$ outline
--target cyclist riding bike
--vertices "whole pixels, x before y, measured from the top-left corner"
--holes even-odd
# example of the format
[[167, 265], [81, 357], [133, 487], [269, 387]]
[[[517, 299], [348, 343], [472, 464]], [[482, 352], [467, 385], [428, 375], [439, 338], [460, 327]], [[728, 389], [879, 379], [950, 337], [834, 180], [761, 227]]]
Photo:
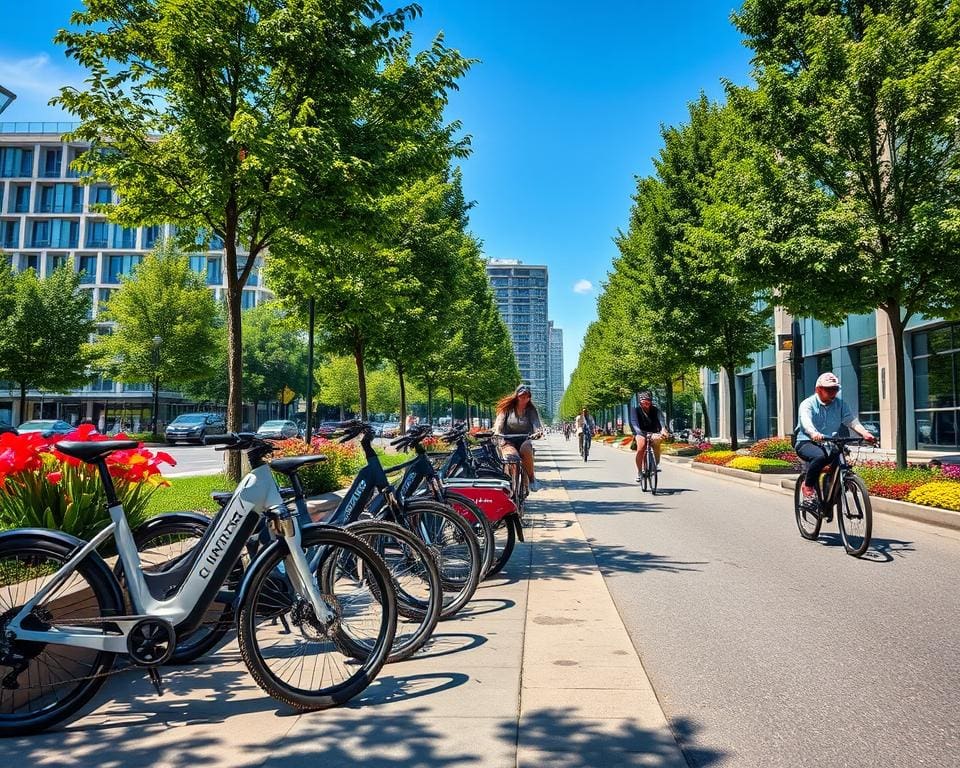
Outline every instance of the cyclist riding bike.
[[815, 487], [817, 478], [824, 469], [833, 465], [836, 457], [818, 443], [837, 433], [845, 425], [869, 442], [874, 442], [875, 438], [862, 424], [846, 403], [838, 395], [841, 386], [838, 379], [831, 371], [819, 375], [815, 385], [815, 394], [802, 401], [799, 407], [799, 423], [796, 429], [796, 441], [795, 448], [797, 455], [808, 463], [807, 471], [801, 489], [801, 504], [808, 509], [815, 509], [818, 504]]
[[575, 431], [578, 437], [578, 451], [582, 456], [583, 450], [584, 440], [590, 440], [597, 430], [597, 427], [594, 418], [589, 414], [588, 409], [584, 407], [575, 419]]
[[[637, 483], [641, 482], [643, 473], [645, 469], [646, 451], [646, 438], [643, 433], [650, 433], [657, 465], [659, 465], [662, 439], [666, 438], [669, 433], [664, 423], [659, 409], [653, 405], [652, 393], [648, 391], [639, 393], [637, 406], [630, 409], [630, 424], [636, 439], [636, 452], [635, 461], [637, 469]], [[652, 467], [650, 471], [655, 471], [657, 467]]]
[[528, 480], [530, 493], [539, 490], [539, 484], [535, 481], [534, 452], [529, 436], [540, 437], [543, 429], [538, 410], [532, 401], [530, 387], [521, 383], [513, 393], [504, 397], [497, 403], [495, 420], [492, 431], [502, 438], [501, 451], [505, 461], [514, 461], [518, 454]]

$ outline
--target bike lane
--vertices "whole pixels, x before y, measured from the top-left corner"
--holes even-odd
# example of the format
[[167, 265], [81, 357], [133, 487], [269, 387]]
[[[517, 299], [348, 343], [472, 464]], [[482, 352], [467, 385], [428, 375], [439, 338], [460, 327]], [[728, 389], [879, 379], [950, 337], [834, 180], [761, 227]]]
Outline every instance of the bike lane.
[[664, 462], [658, 497], [640, 493], [632, 455], [596, 442], [586, 465], [563, 439], [554, 442], [562, 481], [653, 686], [691, 765], [782, 766], [878, 766], [953, 765], [960, 746], [960, 631], [956, 619], [960, 605], [960, 538], [956, 533], [882, 516], [876, 519], [874, 560], [858, 560], [845, 556], [833, 523], [818, 543], [802, 541], [794, 523], [790, 497]]

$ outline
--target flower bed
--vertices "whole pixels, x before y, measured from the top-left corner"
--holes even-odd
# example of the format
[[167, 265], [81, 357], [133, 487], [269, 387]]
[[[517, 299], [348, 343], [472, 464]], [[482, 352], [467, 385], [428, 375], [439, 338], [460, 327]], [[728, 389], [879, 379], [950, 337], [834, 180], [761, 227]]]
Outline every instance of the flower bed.
[[694, 458], [694, 462], [721, 466], [725, 465], [730, 461], [737, 456], [736, 452], [728, 450], [713, 450], [701, 453]]
[[913, 489], [905, 499], [912, 503], [956, 511], [960, 511], [960, 483], [952, 480], [940, 480], [923, 484]]
[[334, 491], [348, 484], [364, 462], [362, 455], [354, 444], [327, 440], [321, 437], [315, 437], [309, 446], [297, 437], [277, 442], [271, 458], [320, 454], [327, 456], [327, 461], [303, 467], [297, 472], [307, 494], [312, 495]]
[[774, 437], [759, 440], [749, 448], [750, 455], [759, 458], [778, 459], [784, 453], [792, 452], [793, 448], [788, 438]]
[[732, 468], [761, 473], [769, 473], [789, 471], [793, 469], [790, 462], [781, 460], [776, 458], [762, 458], [754, 456], [738, 456], [728, 462], [725, 466]]
[[[59, 529], [83, 539], [90, 538], [110, 522], [102, 483], [95, 468], [55, 449], [55, 443], [62, 440], [101, 441], [108, 439], [127, 439], [124, 434], [109, 437], [97, 433], [92, 425], [84, 425], [64, 436], [45, 438], [38, 433], [15, 434], [9, 433], [0, 434], [0, 528], [37, 527]], [[140, 444], [134, 449], [112, 452], [105, 461], [132, 528], [148, 516], [147, 503], [157, 487], [166, 484], [160, 473], [160, 463], [175, 465], [175, 461], [165, 452], [152, 453]]]
[[939, 470], [925, 465], [913, 465], [903, 469], [897, 469], [896, 464], [890, 461], [861, 461], [854, 464], [854, 470], [863, 480], [869, 492], [874, 496], [899, 500], [906, 500], [913, 490], [933, 481], [941, 480], [942, 476]]

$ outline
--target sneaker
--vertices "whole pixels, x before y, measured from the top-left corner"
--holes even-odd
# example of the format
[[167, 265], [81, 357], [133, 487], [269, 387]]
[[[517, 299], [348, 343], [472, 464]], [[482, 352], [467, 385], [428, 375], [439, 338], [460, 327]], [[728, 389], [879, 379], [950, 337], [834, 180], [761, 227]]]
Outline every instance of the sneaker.
[[801, 507], [806, 510], [810, 511], [817, 510], [819, 503], [815, 490], [805, 485], [801, 485]]
[[637, 476], [636, 477], [636, 481], [637, 483], [641, 483], [642, 481], [642, 474], [638, 472]]

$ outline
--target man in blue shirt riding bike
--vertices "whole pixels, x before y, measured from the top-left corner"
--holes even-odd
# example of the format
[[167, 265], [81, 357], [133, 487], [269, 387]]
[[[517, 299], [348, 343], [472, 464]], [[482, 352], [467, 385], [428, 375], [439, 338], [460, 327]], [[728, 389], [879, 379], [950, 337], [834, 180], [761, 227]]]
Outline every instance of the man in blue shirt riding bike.
[[815, 386], [815, 394], [801, 402], [799, 407], [796, 446], [796, 453], [809, 464], [801, 489], [801, 504], [807, 508], [815, 508], [818, 503], [815, 487], [818, 476], [834, 459], [819, 443], [837, 433], [841, 426], [846, 426], [871, 443], [876, 439], [863, 425], [847, 404], [838, 397], [840, 386], [838, 378], [831, 372], [820, 374]]

